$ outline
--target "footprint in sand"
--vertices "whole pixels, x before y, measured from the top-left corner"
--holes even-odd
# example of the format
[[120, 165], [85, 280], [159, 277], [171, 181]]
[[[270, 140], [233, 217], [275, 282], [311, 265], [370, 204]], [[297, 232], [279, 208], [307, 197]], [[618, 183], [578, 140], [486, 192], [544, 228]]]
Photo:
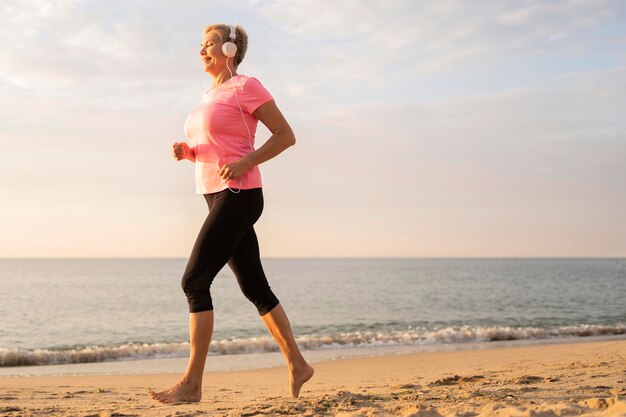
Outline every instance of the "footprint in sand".
[[[423, 386], [414, 384], [408, 383], [405, 384], [395, 385], [394, 388], [399, 389], [419, 389]], [[365, 391], [364, 389], [363, 392]]]
[[439, 379], [427, 385], [429, 385], [429, 386], [450, 385], [454, 385], [459, 381], [461, 377], [458, 375], [454, 375], [452, 376], [451, 376]]
[[474, 382], [480, 380], [485, 379], [485, 376], [483, 375], [470, 375], [472, 376], [462, 377], [460, 380], [460, 382]]
[[474, 375], [461, 377], [458, 375], [442, 378], [433, 382], [427, 385], [431, 386], [450, 385], [454, 385], [458, 383], [463, 383], [474, 382], [480, 380], [485, 379], [485, 375]]
[[539, 376], [528, 375], [524, 375], [524, 376], [518, 378], [513, 381], [513, 383], [518, 384], [531, 384], [540, 382], [544, 380], [544, 378]]

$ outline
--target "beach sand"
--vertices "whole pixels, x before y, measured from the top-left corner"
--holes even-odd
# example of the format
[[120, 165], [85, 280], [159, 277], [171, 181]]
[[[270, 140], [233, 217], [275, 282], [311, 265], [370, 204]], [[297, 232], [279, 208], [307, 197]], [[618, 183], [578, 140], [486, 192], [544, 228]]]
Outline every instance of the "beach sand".
[[31, 377], [0, 377], [0, 416], [220, 416], [288, 415], [355, 416], [552, 416], [586, 415], [595, 416], [626, 416], [626, 340], [611, 341], [536, 345], [447, 352], [427, 352], [388, 356], [345, 359], [315, 363], [316, 374], [303, 388], [299, 399], [289, 399], [286, 367], [226, 372], [205, 372], [202, 402], [193, 404], [163, 405], [152, 400], [147, 393], [148, 386], [160, 391], [178, 382], [181, 374]]

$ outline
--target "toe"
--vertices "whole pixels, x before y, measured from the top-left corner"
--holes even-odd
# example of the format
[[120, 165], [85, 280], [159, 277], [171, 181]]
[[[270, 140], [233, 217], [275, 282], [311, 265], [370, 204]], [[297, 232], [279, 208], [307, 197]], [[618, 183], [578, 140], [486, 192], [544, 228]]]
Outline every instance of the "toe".
[[163, 394], [164, 393], [160, 392], [151, 391], [151, 394], [152, 398], [160, 402], [163, 402]]

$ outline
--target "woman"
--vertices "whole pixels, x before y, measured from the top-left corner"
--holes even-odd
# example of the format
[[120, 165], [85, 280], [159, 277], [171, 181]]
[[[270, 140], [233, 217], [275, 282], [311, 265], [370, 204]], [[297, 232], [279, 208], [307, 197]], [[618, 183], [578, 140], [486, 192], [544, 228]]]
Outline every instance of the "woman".
[[[209, 213], [199, 233], [183, 276], [181, 285], [189, 303], [190, 355], [188, 367], [181, 381], [169, 389], [159, 392], [149, 390], [153, 398], [164, 403], [197, 402], [201, 400], [203, 372], [212, 334], [214, 317], [210, 289], [213, 279], [226, 263], [233, 271], [244, 295], [255, 305], [264, 323], [282, 351], [288, 366], [291, 396], [297, 398], [302, 385], [312, 377], [314, 372], [302, 356], [294, 339], [288, 318], [269, 286], [261, 265], [258, 243], [253, 225], [261, 215], [263, 207], [262, 184], [258, 165], [271, 159], [295, 143], [295, 136], [270, 94], [257, 79], [235, 73], [247, 50], [247, 33], [239, 26], [217, 24], [205, 27], [200, 53], [205, 70], [213, 79], [213, 88], [205, 94], [199, 106], [190, 113], [185, 123], [185, 134], [193, 146], [189, 147], [185, 142], [173, 143], [173, 156], [178, 160], [187, 159], [195, 163], [196, 193], [203, 194], [209, 208]], [[253, 139], [259, 119], [273, 134], [261, 148], [254, 150]]]

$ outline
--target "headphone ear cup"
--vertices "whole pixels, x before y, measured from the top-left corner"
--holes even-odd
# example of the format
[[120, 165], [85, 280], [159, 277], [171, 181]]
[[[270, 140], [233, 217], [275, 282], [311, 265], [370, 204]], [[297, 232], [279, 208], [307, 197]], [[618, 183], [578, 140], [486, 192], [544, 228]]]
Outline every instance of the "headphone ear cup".
[[231, 42], [225, 42], [222, 46], [222, 51], [225, 56], [231, 58], [235, 56], [237, 51], [237, 46], [235, 43]]

